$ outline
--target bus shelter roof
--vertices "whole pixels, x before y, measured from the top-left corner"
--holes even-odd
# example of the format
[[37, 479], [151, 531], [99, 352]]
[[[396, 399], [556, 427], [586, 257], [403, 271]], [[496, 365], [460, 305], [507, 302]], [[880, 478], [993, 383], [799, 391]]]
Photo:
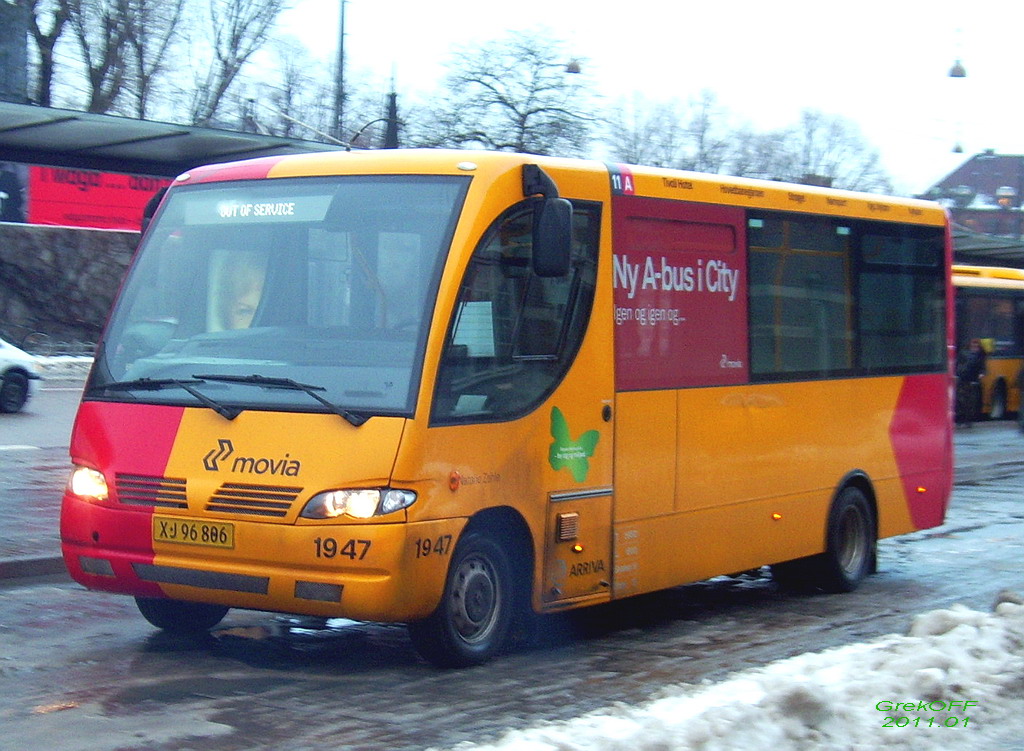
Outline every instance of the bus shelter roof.
[[299, 139], [212, 128], [182, 125], [9, 102], [0, 102], [0, 161], [172, 177], [205, 163], [232, 161], [251, 157], [339, 150], [344, 146]]
[[975, 232], [962, 226], [954, 224], [952, 230], [955, 260], [961, 263], [992, 266], [1004, 266], [1024, 268], [1024, 238], [1013, 236], [992, 235]]

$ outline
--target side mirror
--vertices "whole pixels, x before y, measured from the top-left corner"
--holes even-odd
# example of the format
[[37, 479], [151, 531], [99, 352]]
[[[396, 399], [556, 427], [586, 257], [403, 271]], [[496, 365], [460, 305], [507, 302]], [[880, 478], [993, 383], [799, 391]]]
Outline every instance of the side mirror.
[[568, 274], [570, 267], [572, 232], [572, 205], [568, 200], [556, 197], [544, 199], [535, 209], [533, 228], [533, 238], [532, 260], [534, 273], [540, 277], [562, 277]]
[[562, 277], [568, 274], [570, 266], [572, 230], [572, 204], [567, 200], [559, 197], [557, 185], [537, 164], [524, 164], [522, 171], [523, 195], [528, 197], [539, 194], [543, 199], [535, 205], [532, 236], [533, 252], [533, 272], [540, 277]]

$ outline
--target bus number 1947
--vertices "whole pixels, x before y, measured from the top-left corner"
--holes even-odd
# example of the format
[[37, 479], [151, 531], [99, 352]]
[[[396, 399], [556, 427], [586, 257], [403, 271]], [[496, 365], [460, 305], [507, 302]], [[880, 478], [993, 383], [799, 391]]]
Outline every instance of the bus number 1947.
[[317, 558], [334, 558], [340, 556], [347, 557], [352, 560], [363, 560], [371, 545], [371, 541], [350, 539], [343, 543], [332, 537], [321, 538], [319, 537], [314, 540]]
[[452, 535], [440, 535], [436, 538], [419, 538], [415, 541], [417, 558], [422, 558], [434, 555], [446, 555], [450, 552], [452, 544]]

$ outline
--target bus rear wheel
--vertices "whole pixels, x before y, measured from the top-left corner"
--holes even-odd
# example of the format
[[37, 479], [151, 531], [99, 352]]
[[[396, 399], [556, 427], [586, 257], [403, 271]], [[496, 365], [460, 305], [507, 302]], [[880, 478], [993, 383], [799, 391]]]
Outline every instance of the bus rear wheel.
[[875, 564], [877, 534], [873, 509], [864, 492], [853, 486], [847, 486], [836, 498], [830, 511], [826, 539], [826, 550], [821, 554], [778, 564], [772, 566], [773, 578], [785, 587], [800, 590], [818, 589], [832, 593], [849, 592], [855, 590], [873, 569]]
[[184, 634], [205, 632], [217, 625], [227, 613], [229, 608], [212, 604], [188, 602], [170, 599], [135, 597], [136, 604], [143, 617], [152, 625], [168, 632]]
[[511, 562], [506, 550], [485, 534], [470, 532], [459, 542], [449, 569], [442, 599], [434, 613], [425, 620], [409, 624], [410, 635], [417, 650], [426, 660], [439, 667], [464, 667], [484, 663], [502, 650], [508, 641], [514, 613], [515, 587]]
[[991, 402], [989, 412], [989, 419], [994, 420], [1001, 420], [1007, 418], [1008, 408], [1008, 396], [1006, 382], [1001, 379], [995, 384], [992, 390]]

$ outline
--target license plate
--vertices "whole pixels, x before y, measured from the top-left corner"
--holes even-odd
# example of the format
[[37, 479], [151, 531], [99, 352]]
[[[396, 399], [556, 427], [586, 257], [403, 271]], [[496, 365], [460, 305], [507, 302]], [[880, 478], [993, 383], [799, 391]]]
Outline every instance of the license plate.
[[152, 531], [154, 542], [173, 543], [234, 549], [234, 527], [231, 523], [211, 521], [200, 521], [170, 517], [154, 516]]

